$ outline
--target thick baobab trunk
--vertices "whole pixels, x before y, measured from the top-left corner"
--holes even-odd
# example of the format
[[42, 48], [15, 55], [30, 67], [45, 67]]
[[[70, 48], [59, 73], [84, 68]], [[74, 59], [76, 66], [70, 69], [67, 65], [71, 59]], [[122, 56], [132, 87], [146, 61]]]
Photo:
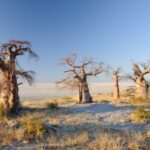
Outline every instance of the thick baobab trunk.
[[2, 85], [1, 94], [1, 98], [0, 102], [3, 107], [5, 111], [6, 112], [4, 112], [7, 117], [10, 113], [9, 97], [9, 91], [8, 93], [9, 86], [8, 81], [4, 76], [2, 79]]
[[6, 72], [2, 74], [2, 83], [1, 98], [1, 102], [4, 108], [6, 115], [9, 115], [11, 113], [16, 113], [18, 111], [19, 107], [19, 100], [18, 89], [17, 80], [15, 75], [10, 75], [10, 74]]
[[80, 83], [79, 86], [79, 103], [82, 103], [82, 87]]
[[18, 87], [17, 83], [17, 79], [15, 75], [14, 74], [12, 78], [11, 81], [12, 79], [10, 86], [11, 91], [9, 97], [9, 103], [11, 112], [14, 113], [18, 112], [19, 107], [20, 105], [19, 100]]
[[138, 98], [146, 98], [148, 88], [147, 85], [146, 80], [144, 78], [145, 75], [149, 73], [150, 73], [150, 69], [149, 65], [145, 65], [145, 64], [142, 65], [144, 69], [142, 70], [140, 69], [138, 65], [134, 63], [133, 66], [134, 73], [136, 77], [136, 79], [134, 79], [135, 83], [135, 97]]
[[114, 99], [119, 99], [120, 95], [119, 87], [118, 78], [119, 77], [115, 77], [114, 82]]
[[83, 82], [85, 83], [82, 83], [82, 102], [85, 103], [92, 103], [92, 101], [93, 103], [92, 98], [90, 94], [87, 82]]
[[146, 98], [149, 98], [149, 86], [150, 88], [149, 83], [146, 82], [145, 84], [146, 90]]
[[141, 98], [139, 97], [144, 98], [146, 97], [146, 90], [145, 81], [140, 79], [141, 78], [137, 78], [136, 82], [134, 83], [136, 84], [135, 87], [135, 97], [137, 98]]

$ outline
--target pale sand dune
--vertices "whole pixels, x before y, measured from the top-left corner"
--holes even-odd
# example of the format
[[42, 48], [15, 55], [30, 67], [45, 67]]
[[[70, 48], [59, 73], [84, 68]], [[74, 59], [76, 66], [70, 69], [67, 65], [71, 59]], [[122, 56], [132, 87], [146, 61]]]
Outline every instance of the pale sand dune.
[[[78, 93], [79, 92], [75, 89], [73, 90], [65, 88], [60, 88], [56, 87], [56, 84], [50, 83], [35, 83], [31, 86], [25, 83], [26, 84], [21, 85], [19, 90], [20, 90], [19, 92], [21, 100], [42, 100], [50, 98], [55, 98], [59, 97], [68, 96], [77, 95]], [[113, 83], [109, 83], [111, 82], [107, 83], [90, 83], [89, 86], [91, 94], [104, 93], [108, 93], [113, 92]], [[128, 86], [132, 85], [132, 83], [126, 82], [127, 83], [121, 82], [120, 84], [120, 88], [121, 90], [125, 90]]]

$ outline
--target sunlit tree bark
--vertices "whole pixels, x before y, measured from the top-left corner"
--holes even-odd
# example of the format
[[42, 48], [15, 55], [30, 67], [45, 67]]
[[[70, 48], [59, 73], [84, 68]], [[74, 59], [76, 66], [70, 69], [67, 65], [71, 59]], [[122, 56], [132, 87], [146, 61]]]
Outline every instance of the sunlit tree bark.
[[114, 99], [119, 99], [120, 97], [120, 93], [119, 82], [120, 76], [119, 75], [121, 70], [122, 69], [118, 67], [117, 69], [113, 71], [113, 75], [114, 85]]
[[135, 82], [135, 97], [139, 97], [144, 98], [147, 96], [148, 88], [149, 88], [148, 84], [147, 84], [145, 79], [144, 76], [149, 73], [150, 73], [150, 69], [149, 65], [143, 64], [140, 65], [144, 68], [142, 69], [140, 68], [138, 64], [134, 63], [133, 62], [133, 66], [134, 76], [127, 76]]
[[36, 53], [32, 51], [30, 42], [26, 41], [16, 41], [14, 40], [7, 43], [1, 45], [0, 62], [1, 76], [2, 82], [1, 97], [1, 101], [0, 101], [4, 108], [6, 112], [6, 115], [8, 115], [12, 113], [16, 113], [19, 109], [20, 104], [19, 100], [19, 96], [18, 91], [19, 91], [18, 86], [20, 83], [17, 83], [17, 78], [20, 76], [28, 80], [29, 83], [32, 83], [33, 79], [35, 73], [32, 71], [25, 72], [18, 64], [16, 59], [18, 58], [16, 57], [23, 55], [27, 53], [29, 54], [29, 58], [38, 58], [37, 54]]

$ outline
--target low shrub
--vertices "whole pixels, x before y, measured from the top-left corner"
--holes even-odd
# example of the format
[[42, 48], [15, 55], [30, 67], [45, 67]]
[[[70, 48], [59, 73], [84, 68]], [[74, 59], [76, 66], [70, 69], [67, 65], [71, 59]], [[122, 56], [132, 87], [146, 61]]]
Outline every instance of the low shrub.
[[140, 108], [136, 109], [132, 114], [132, 119], [136, 121], [147, 121], [145, 120], [150, 121], [150, 112], [145, 110], [146, 109]]
[[139, 97], [135, 98], [137, 97], [132, 97], [129, 99], [129, 103], [133, 105], [141, 105], [145, 104], [149, 102], [149, 100], [145, 98]]
[[48, 109], [58, 109], [58, 103], [56, 102], [46, 102], [45, 105]]
[[22, 119], [18, 121], [21, 126], [23, 127], [24, 131], [28, 136], [32, 138], [39, 137], [43, 136], [43, 135], [45, 132], [45, 128], [41, 120], [39, 119], [41, 118], [36, 115], [28, 115], [22, 118]]

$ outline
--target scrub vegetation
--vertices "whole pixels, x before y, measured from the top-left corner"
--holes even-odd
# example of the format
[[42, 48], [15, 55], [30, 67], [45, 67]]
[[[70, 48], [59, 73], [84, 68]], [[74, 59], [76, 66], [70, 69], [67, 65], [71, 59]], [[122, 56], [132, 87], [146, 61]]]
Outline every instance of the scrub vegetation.
[[[106, 64], [101, 62], [97, 63], [90, 58], [85, 58], [78, 62], [77, 61], [77, 54], [72, 53], [61, 60], [61, 64], [69, 68], [65, 71], [66, 76], [62, 80], [57, 82], [58, 87], [69, 88], [74, 90], [78, 90], [79, 96], [67, 96], [60, 98], [56, 98], [39, 101], [26, 101], [20, 102], [19, 91], [19, 87], [20, 83], [17, 77], [21, 77], [25, 79], [31, 84], [34, 80], [35, 72], [31, 71], [24, 71], [20, 66], [17, 60], [18, 57], [23, 55], [28, 54], [29, 58], [38, 58], [38, 55], [32, 50], [31, 43], [25, 40], [13, 40], [0, 45], [0, 59], [1, 79], [0, 102], [0, 149], [41, 149], [45, 150], [48, 149], [73, 150], [77, 149], [96, 150], [150, 150], [150, 110], [149, 87], [149, 81], [144, 77], [150, 73], [150, 63], [137, 64], [139, 63], [133, 63], [133, 75], [126, 75], [122, 73], [120, 67], [112, 70]], [[113, 76], [114, 88], [113, 93], [101, 94], [94, 94], [90, 92], [88, 77], [94, 77], [102, 73]], [[134, 81], [134, 87], [128, 87], [125, 91], [121, 91], [119, 85], [119, 80], [130, 80]]]

